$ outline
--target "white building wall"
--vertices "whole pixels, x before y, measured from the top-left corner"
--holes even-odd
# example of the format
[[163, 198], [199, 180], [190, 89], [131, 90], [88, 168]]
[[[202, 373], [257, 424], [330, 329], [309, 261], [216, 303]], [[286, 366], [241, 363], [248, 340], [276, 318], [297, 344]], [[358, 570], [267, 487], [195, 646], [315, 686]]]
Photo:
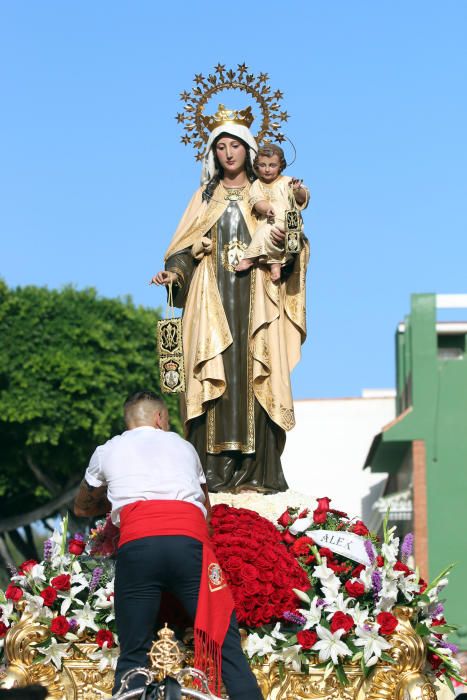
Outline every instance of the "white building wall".
[[387, 475], [371, 473], [368, 469], [363, 470], [363, 465], [374, 436], [395, 417], [395, 399], [392, 391], [364, 391], [362, 398], [324, 399], [301, 400], [295, 402], [296, 427], [288, 433], [282, 461], [284, 472], [290, 489], [309, 495], [313, 498], [325, 496], [331, 497], [334, 508], [348, 512], [349, 516], [357, 516], [368, 522], [373, 502], [382, 494]]

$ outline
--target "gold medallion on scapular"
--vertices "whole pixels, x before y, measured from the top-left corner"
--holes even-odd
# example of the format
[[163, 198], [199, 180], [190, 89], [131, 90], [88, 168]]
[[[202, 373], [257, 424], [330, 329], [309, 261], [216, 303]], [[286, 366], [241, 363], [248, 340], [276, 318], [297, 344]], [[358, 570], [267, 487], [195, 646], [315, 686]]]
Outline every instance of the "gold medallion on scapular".
[[[172, 317], [157, 321], [157, 329], [156, 333], [158, 342], [160, 376], [160, 384], [161, 390], [165, 393], [177, 393], [185, 391], [185, 374], [183, 352], [182, 319], [173, 317], [173, 299], [172, 286], [170, 283], [168, 291], [168, 305], [172, 310]], [[165, 315], [168, 316], [168, 307]]]
[[242, 259], [248, 246], [244, 242], [234, 239], [223, 246], [221, 257], [223, 267], [228, 271], [235, 272], [237, 266]]

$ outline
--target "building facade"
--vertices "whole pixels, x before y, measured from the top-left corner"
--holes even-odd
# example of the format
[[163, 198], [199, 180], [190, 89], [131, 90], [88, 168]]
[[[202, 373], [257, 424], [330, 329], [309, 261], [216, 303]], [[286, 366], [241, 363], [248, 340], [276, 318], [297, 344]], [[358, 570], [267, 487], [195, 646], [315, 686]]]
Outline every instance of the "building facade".
[[[411, 529], [415, 536], [415, 560], [424, 578], [432, 579], [449, 564], [455, 563], [447, 592], [446, 617], [460, 625], [456, 641], [462, 648], [467, 649], [467, 376], [466, 344], [467, 322], [437, 321], [441, 309], [464, 309], [467, 317], [467, 295], [416, 294], [412, 296], [410, 313], [396, 331], [397, 394], [395, 419], [387, 424], [374, 439], [365, 462], [372, 472], [389, 474], [382, 500], [391, 506], [391, 516], [403, 534]], [[406, 516], [402, 517], [395, 512], [400, 503]]]

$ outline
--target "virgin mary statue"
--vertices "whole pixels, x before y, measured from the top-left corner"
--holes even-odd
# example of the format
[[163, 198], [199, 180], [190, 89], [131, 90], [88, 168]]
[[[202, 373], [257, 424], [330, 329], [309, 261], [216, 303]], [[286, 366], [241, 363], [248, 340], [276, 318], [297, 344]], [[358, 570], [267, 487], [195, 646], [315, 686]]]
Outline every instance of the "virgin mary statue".
[[[293, 427], [295, 422], [289, 374], [300, 358], [300, 349], [306, 335], [305, 312], [305, 277], [308, 255], [308, 243], [289, 267], [284, 268], [280, 283], [273, 283], [268, 267], [259, 265], [239, 274], [235, 269], [250, 241], [257, 223], [249, 206], [249, 189], [256, 176], [252, 168], [257, 146], [249, 127], [252, 120], [251, 111], [228, 111], [221, 105], [217, 114], [210, 118], [211, 130], [202, 164], [201, 186], [194, 194], [176, 230], [165, 256], [165, 268], [152, 279], [157, 284], [173, 284], [174, 304], [183, 309], [183, 335], [186, 387], [186, 437], [196, 448], [205, 472], [209, 490], [214, 492], [252, 490], [268, 493], [287, 490], [280, 458], [285, 442], [285, 432]], [[274, 229], [275, 242], [283, 240], [284, 234], [280, 229]]]

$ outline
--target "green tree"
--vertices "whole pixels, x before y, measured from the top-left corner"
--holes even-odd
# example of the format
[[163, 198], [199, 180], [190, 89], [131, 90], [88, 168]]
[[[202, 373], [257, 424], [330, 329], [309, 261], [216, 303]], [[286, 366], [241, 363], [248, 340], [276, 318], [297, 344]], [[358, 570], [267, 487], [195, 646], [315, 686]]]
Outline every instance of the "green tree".
[[[159, 391], [158, 360], [156, 353], [155, 332], [158, 315], [157, 311], [135, 306], [129, 298], [123, 300], [100, 298], [94, 289], [79, 291], [69, 286], [60, 291], [30, 286], [11, 290], [0, 279], [0, 497], [2, 504], [0, 512], [0, 558], [8, 558], [12, 543], [25, 559], [36, 555], [31, 524], [39, 519], [44, 521], [64, 508], [72, 500], [94, 448], [123, 429], [122, 402], [131, 392], [144, 388]], [[170, 409], [172, 429], [181, 431], [177, 397], [169, 395], [166, 399]]]

